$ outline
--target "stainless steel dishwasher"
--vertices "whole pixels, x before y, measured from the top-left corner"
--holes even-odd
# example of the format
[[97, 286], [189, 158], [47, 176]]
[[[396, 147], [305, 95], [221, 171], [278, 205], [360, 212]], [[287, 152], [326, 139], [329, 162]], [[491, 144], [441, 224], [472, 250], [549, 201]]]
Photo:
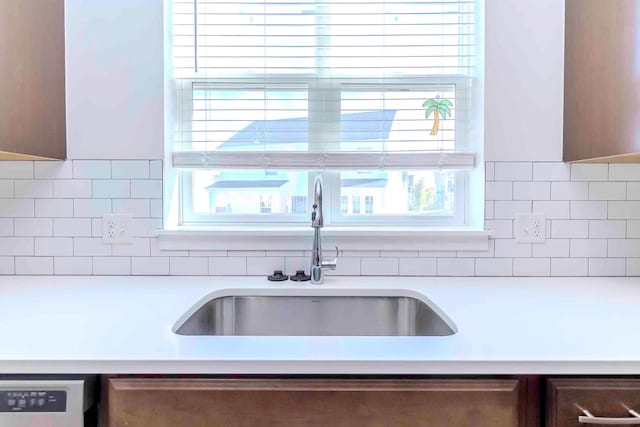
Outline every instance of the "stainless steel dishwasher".
[[0, 427], [96, 427], [98, 421], [97, 398], [97, 377], [92, 375], [0, 375]]

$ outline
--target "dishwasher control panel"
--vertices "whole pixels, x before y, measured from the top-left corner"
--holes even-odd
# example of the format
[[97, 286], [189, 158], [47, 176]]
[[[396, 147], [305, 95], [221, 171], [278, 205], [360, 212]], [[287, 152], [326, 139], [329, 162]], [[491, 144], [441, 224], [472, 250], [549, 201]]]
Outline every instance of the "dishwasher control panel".
[[27, 413], [42, 412], [65, 412], [66, 408], [67, 392], [63, 390], [8, 390], [0, 389], [0, 413], [7, 412]]

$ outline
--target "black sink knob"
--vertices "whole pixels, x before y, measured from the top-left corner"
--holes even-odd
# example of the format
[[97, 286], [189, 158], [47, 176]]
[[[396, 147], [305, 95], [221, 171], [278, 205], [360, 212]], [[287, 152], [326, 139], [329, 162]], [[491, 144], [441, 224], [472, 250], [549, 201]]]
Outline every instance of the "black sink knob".
[[289, 276], [285, 275], [282, 270], [277, 270], [275, 271], [274, 271], [273, 275], [268, 276], [268, 280], [271, 281], [284, 281], [288, 280]]
[[294, 276], [293, 274], [290, 278], [290, 280], [298, 282], [303, 281], [308, 281], [310, 280], [310, 276], [305, 274], [304, 270], [298, 270]]

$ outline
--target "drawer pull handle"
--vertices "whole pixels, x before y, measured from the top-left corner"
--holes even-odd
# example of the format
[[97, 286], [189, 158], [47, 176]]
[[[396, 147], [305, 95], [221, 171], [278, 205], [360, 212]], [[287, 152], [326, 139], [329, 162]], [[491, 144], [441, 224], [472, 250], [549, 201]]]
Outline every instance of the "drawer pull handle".
[[598, 417], [594, 416], [591, 412], [586, 409], [576, 405], [580, 409], [584, 415], [578, 416], [578, 422], [584, 424], [616, 425], [640, 425], [640, 413], [623, 405], [628, 412], [632, 417], [622, 418]]

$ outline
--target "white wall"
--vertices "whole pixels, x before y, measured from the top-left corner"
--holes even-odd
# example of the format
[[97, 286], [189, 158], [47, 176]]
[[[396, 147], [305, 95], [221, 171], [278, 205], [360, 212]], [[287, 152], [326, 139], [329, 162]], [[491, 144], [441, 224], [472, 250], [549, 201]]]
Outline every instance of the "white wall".
[[485, 86], [485, 161], [523, 160], [544, 161], [558, 161], [562, 159], [562, 136], [564, 52], [564, 0], [486, 0], [485, 39], [486, 43], [485, 54], [486, 77]]
[[163, 0], [66, 0], [65, 7], [66, 20], [67, 114], [68, 157], [74, 159], [163, 159]]

